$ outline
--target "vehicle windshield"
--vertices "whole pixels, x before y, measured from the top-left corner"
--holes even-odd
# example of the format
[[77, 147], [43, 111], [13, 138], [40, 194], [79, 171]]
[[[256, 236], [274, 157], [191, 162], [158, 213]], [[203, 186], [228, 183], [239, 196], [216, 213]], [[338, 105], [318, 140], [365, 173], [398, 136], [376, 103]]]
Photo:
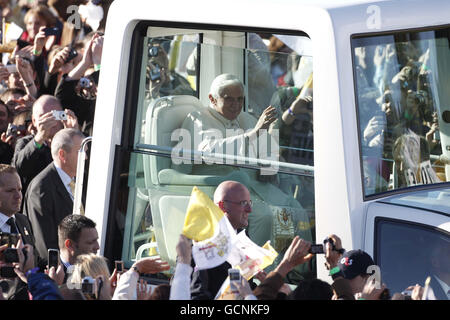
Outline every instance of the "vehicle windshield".
[[358, 36], [352, 38], [354, 72], [361, 155], [362, 159], [362, 174], [365, 197], [384, 192], [425, 184], [434, 184], [449, 181], [450, 177], [449, 164], [450, 150], [450, 72], [449, 27], [435, 30], [408, 32], [398, 32], [374, 36]]
[[[279, 257], [266, 271], [279, 263], [293, 238], [297, 235], [308, 241], [315, 239], [315, 222], [313, 124], [313, 78], [311, 40], [304, 35], [257, 34], [240, 31], [218, 31], [183, 29], [171, 29], [151, 26], [139, 40], [142, 47], [138, 72], [127, 86], [131, 96], [136, 96], [135, 120], [131, 125], [134, 135], [127, 168], [122, 171], [120, 193], [128, 196], [120, 199], [120, 211], [125, 222], [120, 226], [123, 235], [121, 259], [130, 267], [134, 258], [158, 255], [174, 267], [176, 263], [176, 246], [182, 231], [192, 190], [195, 186], [213, 200], [217, 185], [230, 180], [240, 182], [248, 188], [254, 214], [248, 215], [247, 231], [249, 239], [259, 246], [264, 246], [269, 240]], [[315, 260], [296, 268], [287, 276], [289, 283], [315, 276]], [[266, 121], [266, 114], [274, 114], [254, 139], [244, 134], [257, 128], [259, 119]], [[171, 277], [173, 269], [163, 276]]]

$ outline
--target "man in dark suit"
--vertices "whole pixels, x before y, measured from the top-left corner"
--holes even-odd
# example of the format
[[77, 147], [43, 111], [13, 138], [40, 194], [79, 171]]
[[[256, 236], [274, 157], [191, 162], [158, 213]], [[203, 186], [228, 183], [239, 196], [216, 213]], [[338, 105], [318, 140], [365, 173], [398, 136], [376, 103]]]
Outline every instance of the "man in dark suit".
[[64, 129], [57, 132], [52, 140], [51, 150], [53, 161], [40, 173], [31, 181], [26, 193], [24, 203], [24, 212], [30, 220], [36, 243], [36, 247], [38, 254], [43, 260], [47, 260], [47, 250], [50, 248], [58, 249], [58, 233], [57, 228], [59, 223], [68, 215], [72, 214], [73, 202], [74, 178], [76, 174], [78, 151], [85, 136], [79, 130], [73, 129]]
[[13, 158], [11, 163], [17, 170], [21, 178], [23, 187], [23, 195], [24, 195], [32, 179], [44, 169], [53, 161], [50, 148], [51, 142], [55, 134], [60, 130], [64, 128], [78, 128], [78, 123], [75, 114], [70, 110], [66, 109], [67, 116], [67, 120], [57, 120], [53, 115], [53, 111], [62, 111], [61, 105], [58, 99], [53, 96], [47, 95], [43, 95], [37, 99], [33, 105], [32, 116], [32, 121], [33, 125], [36, 129], [36, 135], [29, 135], [19, 139], [16, 144]]
[[[250, 193], [246, 187], [242, 184], [234, 181], [225, 181], [218, 186], [214, 194], [214, 203], [222, 210], [232, 226], [237, 232], [244, 228], [248, 225], [248, 216], [252, 210], [250, 197]], [[228, 275], [228, 270], [232, 266], [227, 262], [224, 263], [214, 268], [194, 271], [191, 280], [191, 294], [192, 300], [209, 300], [214, 299], [217, 293]]]
[[98, 236], [95, 222], [88, 218], [82, 215], [67, 215], [58, 226], [58, 238], [60, 254], [60, 262], [63, 267], [65, 275], [63, 283], [67, 281], [68, 274], [67, 270], [71, 271], [70, 268], [76, 263], [76, 259], [79, 255], [92, 253], [96, 254], [99, 249]]
[[[34, 247], [34, 240], [30, 223], [27, 217], [19, 213], [22, 197], [21, 189], [22, 189], [20, 178], [15, 168], [9, 165], [4, 164], [0, 164], [0, 231], [5, 233], [20, 234], [24, 244], [28, 244]], [[13, 285], [10, 291], [11, 295], [8, 297], [9, 299], [28, 300], [27, 285], [16, 277], [14, 280], [10, 280]]]

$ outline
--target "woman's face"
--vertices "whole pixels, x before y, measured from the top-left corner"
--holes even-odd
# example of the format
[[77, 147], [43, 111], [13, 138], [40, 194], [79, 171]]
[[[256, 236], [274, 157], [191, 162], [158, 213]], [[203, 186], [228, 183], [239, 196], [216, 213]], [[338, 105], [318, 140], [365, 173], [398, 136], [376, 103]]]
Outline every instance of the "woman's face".
[[45, 26], [46, 26], [46, 22], [38, 16], [36, 15], [31, 15], [26, 22], [26, 28], [29, 36], [31, 40], [34, 40], [34, 38], [39, 31], [40, 27]]

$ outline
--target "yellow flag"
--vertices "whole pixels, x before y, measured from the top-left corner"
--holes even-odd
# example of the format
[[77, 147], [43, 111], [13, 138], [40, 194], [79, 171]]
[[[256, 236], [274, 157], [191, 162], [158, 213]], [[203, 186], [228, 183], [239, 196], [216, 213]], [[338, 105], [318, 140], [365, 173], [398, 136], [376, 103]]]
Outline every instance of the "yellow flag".
[[188, 238], [193, 240], [192, 253], [197, 269], [208, 269], [219, 265], [225, 262], [231, 249], [235, 232], [227, 218], [219, 207], [216, 206], [210, 198], [196, 187], [194, 187], [189, 202], [182, 234]]
[[192, 191], [188, 206], [183, 229], [182, 234], [188, 238], [199, 242], [213, 237], [219, 225], [219, 221], [224, 218], [226, 218], [221, 209], [204, 193], [195, 186]]

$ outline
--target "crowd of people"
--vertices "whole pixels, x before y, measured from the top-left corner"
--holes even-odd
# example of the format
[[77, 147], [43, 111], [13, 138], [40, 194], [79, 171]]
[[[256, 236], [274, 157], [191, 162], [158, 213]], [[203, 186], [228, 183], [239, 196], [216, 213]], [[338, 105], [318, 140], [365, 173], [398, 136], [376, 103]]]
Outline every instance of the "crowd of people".
[[[152, 291], [142, 276], [170, 270], [169, 264], [153, 256], [137, 260], [128, 271], [117, 265], [111, 274], [106, 259], [97, 254], [99, 247], [96, 226], [93, 221], [82, 215], [69, 215], [63, 218], [57, 229], [57, 246], [59, 253], [56, 263], [35, 254], [34, 237], [29, 233], [30, 224], [27, 218], [19, 213], [21, 196], [20, 180], [16, 170], [12, 166], [1, 164], [0, 169], [0, 211], [8, 216], [14, 216], [13, 222], [7, 221], [10, 234], [17, 233], [21, 235], [14, 249], [5, 244], [0, 247], [0, 264], [2, 271], [1, 299], [7, 296], [14, 299], [57, 300], [213, 300], [226, 278], [231, 265], [227, 262], [210, 269], [197, 270], [192, 255], [192, 241], [181, 234], [176, 248], [177, 254], [177, 263], [174, 275], [170, 283], [157, 285]], [[294, 291], [285, 282], [285, 276], [297, 266], [306, 263], [315, 255], [310, 251], [311, 243], [297, 236], [292, 240], [281, 261], [274, 270], [267, 274], [262, 270], [255, 276], [261, 283], [246, 280], [243, 276], [233, 283], [242, 300], [377, 300], [390, 299], [403, 300], [408, 299], [421, 300], [425, 289], [418, 285], [409, 287], [410, 294], [400, 293], [390, 294], [388, 288], [369, 272], [375, 264], [371, 256], [361, 250], [343, 250], [339, 236], [330, 235], [324, 246], [327, 267], [333, 284], [317, 279], [305, 279], [298, 283]], [[233, 181], [225, 181], [218, 186], [214, 196], [214, 202], [224, 213], [233, 228], [237, 232], [248, 226], [248, 217], [251, 212], [251, 204], [250, 193], [243, 184]], [[11, 255], [10, 250], [16, 251], [16, 260]], [[15, 276], [3, 274], [9, 269]]]
[[[3, 21], [2, 25], [0, 51], [2, 55], [0, 65], [0, 152], [2, 201], [0, 207], [0, 230], [7, 243], [18, 234], [22, 236], [18, 247], [24, 246], [24, 251], [17, 250], [26, 263], [16, 270], [28, 271], [25, 266], [32, 266], [41, 271], [45, 270], [48, 261], [48, 249], [59, 249], [58, 226], [64, 218], [72, 214], [77, 158], [77, 153], [84, 138], [92, 133], [98, 82], [101, 65], [104, 31], [108, 9], [113, 0], [37, 0], [29, 1], [1, 0], [0, 7]], [[21, 274], [2, 289], [8, 288], [6, 297], [16, 299], [28, 299], [25, 274]], [[36, 282], [28, 282], [28, 289], [32, 289]]]

